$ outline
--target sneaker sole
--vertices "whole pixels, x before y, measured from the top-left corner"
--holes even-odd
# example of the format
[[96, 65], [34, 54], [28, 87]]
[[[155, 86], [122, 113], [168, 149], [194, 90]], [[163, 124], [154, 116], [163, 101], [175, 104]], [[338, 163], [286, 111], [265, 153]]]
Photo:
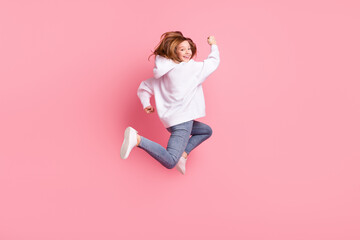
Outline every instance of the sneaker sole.
[[130, 136], [132, 133], [133, 132], [137, 133], [138, 132], [134, 129], [130, 127], [127, 127], [124, 134], [124, 140], [121, 149], [120, 155], [122, 159], [127, 159], [131, 151], [130, 146], [129, 148], [130, 140]]
[[179, 165], [177, 165], [175, 166], [178, 171], [184, 175], [185, 175], [185, 168], [183, 172], [181, 168]]

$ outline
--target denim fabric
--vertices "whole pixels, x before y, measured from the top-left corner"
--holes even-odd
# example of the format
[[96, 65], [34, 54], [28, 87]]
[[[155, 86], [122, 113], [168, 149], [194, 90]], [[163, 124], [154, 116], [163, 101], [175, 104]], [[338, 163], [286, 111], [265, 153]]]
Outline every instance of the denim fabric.
[[169, 139], [168, 144], [166, 149], [157, 143], [150, 140], [142, 136], [140, 141], [139, 148], [144, 150], [163, 165], [165, 167], [169, 169], [173, 168], [176, 165], [184, 151], [188, 154], [195, 148], [212, 135], [212, 129], [207, 125], [203, 123], [193, 120], [192, 120], [167, 128], [167, 129], [171, 134]]

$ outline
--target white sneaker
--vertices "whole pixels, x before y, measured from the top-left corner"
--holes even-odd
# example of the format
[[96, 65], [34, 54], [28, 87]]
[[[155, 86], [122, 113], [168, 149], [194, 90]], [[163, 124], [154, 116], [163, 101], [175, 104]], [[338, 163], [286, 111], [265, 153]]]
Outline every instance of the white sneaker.
[[184, 175], [185, 173], [185, 169], [186, 161], [187, 159], [183, 157], [181, 157], [177, 164], [175, 165], [177, 166], [175, 166], [178, 171]]
[[124, 140], [121, 148], [121, 152], [120, 155], [122, 159], [126, 159], [129, 155], [131, 151], [137, 144], [137, 131], [131, 127], [127, 127], [124, 134]]

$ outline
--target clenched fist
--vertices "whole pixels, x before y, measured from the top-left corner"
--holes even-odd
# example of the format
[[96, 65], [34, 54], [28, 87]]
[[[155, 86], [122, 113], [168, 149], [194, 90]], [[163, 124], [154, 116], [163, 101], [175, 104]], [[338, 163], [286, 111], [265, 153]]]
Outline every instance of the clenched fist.
[[147, 107], [143, 110], [147, 113], [153, 113], [155, 111], [154, 107], [152, 107], [151, 105]]
[[210, 45], [216, 44], [216, 41], [214, 36], [209, 36], [207, 40]]

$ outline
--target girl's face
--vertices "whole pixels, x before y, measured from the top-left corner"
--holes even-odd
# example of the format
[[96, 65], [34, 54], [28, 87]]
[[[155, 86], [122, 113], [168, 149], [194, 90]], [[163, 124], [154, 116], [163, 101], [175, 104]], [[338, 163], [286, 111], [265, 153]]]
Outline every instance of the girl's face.
[[192, 54], [191, 46], [190, 46], [189, 42], [185, 40], [186, 41], [181, 42], [177, 47], [177, 48], [176, 52], [178, 57], [184, 62], [186, 62], [190, 61]]

